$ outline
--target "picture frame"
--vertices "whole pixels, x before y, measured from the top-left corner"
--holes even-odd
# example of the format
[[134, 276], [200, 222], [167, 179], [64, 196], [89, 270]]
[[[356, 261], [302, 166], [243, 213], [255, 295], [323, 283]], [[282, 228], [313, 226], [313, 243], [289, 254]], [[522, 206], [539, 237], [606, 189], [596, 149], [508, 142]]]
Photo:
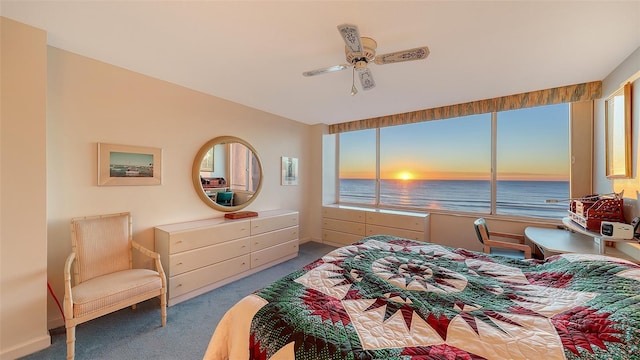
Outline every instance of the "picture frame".
[[112, 144], [102, 143], [98, 143], [98, 186], [115, 186], [138, 185], [160, 185], [162, 182], [161, 176], [162, 172], [162, 149], [160, 148]]
[[211, 147], [205, 154], [202, 160], [201, 165], [200, 171], [207, 172], [213, 172], [214, 170], [214, 147]]
[[282, 166], [281, 167], [282, 172], [281, 183], [283, 186], [290, 185], [298, 185], [298, 158], [282, 156], [281, 161]]
[[631, 83], [627, 82], [605, 100], [605, 137], [606, 169], [606, 177], [611, 179], [618, 178], [630, 178], [632, 174], [631, 135]]

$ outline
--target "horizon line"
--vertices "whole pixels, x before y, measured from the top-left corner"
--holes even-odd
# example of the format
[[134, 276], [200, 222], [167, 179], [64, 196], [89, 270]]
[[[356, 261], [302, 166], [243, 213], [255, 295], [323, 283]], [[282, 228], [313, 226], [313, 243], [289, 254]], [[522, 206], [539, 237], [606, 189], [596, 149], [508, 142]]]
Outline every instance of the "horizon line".
[[[479, 178], [418, 178], [410, 179], [388, 178], [381, 178], [380, 180], [408, 181], [491, 181], [491, 179]], [[528, 181], [551, 182], [570, 182], [570, 179], [554, 179], [532, 178], [512, 179], [514, 178], [498, 178], [497, 181]], [[372, 178], [361, 178], [343, 177], [338, 180], [377, 180]]]

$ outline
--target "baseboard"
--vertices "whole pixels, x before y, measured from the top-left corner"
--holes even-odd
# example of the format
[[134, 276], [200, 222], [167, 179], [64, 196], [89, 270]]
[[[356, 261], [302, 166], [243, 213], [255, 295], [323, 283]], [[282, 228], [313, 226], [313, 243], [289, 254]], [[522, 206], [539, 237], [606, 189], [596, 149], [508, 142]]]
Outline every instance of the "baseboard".
[[0, 359], [15, 359], [31, 354], [46, 348], [51, 345], [51, 338], [49, 334], [42, 336], [12, 347], [7, 349], [2, 349], [0, 353]]
[[636, 243], [616, 242], [615, 247], [620, 251], [632, 258], [636, 260], [636, 262], [640, 262], [640, 244]]
[[348, 246], [347, 244], [343, 244], [335, 242], [327, 241], [323, 241], [325, 242], [320, 242], [326, 245], [337, 247], [337, 248], [342, 247]]
[[64, 321], [61, 315], [59, 315], [54, 318], [50, 319], [47, 320], [47, 327], [49, 330], [54, 329], [61, 327], [64, 327]]

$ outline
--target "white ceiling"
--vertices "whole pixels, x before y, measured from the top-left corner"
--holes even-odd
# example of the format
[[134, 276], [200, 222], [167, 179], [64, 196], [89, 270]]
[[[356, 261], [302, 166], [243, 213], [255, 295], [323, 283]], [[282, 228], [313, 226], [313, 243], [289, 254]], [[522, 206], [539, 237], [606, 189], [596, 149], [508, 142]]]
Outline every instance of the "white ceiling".
[[[1, 15], [47, 31], [49, 45], [307, 124], [335, 123], [417, 110], [603, 79], [640, 45], [640, 1], [397, 1], [95, 1], [2, 1], [0, 7]], [[345, 63], [343, 41], [335, 26], [344, 23], [357, 24], [362, 35], [377, 40], [379, 54], [428, 45], [431, 53], [426, 60], [384, 65], [370, 64], [377, 86], [350, 97], [352, 75], [350, 69], [308, 78], [301, 75], [304, 71]]]

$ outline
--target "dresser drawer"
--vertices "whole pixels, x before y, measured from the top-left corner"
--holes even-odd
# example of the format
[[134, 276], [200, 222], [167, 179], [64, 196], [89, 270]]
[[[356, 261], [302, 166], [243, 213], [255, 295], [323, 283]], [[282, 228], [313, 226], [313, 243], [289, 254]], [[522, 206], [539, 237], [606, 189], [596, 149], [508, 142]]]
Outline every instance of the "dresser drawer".
[[238, 239], [250, 236], [250, 223], [247, 221], [231, 222], [212, 227], [172, 233], [170, 237], [169, 252], [171, 254], [225, 242], [229, 240]]
[[298, 226], [293, 226], [285, 229], [273, 231], [254, 236], [251, 237], [251, 251], [255, 251], [260, 250], [276, 245], [284, 243], [289, 241], [298, 239]]
[[264, 265], [268, 263], [288, 255], [296, 254], [298, 251], [298, 240], [294, 240], [279, 245], [273, 246], [263, 250], [252, 252], [251, 259], [251, 267], [253, 268]]
[[425, 231], [414, 231], [405, 229], [401, 229], [393, 227], [389, 227], [374, 225], [366, 225], [366, 236], [377, 235], [391, 235], [408, 239], [420, 241], [426, 241], [425, 235]]
[[263, 233], [288, 227], [297, 226], [298, 224], [298, 212], [294, 213], [289, 213], [281, 215], [265, 218], [252, 218], [251, 223], [251, 235], [254, 235]]
[[357, 242], [363, 239], [365, 235], [357, 235], [341, 232], [330, 230], [323, 230], [322, 235], [322, 239], [324, 243], [331, 243], [343, 245], [349, 245], [355, 242]]
[[169, 277], [210, 265], [232, 258], [250, 253], [250, 241], [248, 237], [242, 239], [230, 241], [220, 244], [214, 245], [170, 255], [169, 259], [168, 274]]
[[323, 229], [337, 231], [356, 235], [365, 236], [365, 224], [357, 222], [352, 222], [327, 218], [323, 218]]
[[232, 276], [250, 269], [250, 255], [247, 254], [242, 256], [224, 261], [176, 276], [171, 278], [168, 291], [171, 298], [176, 297], [189, 292]]
[[330, 207], [323, 207], [323, 218], [329, 218], [347, 221], [358, 222], [365, 223], [365, 212], [360, 210], [346, 209], [342, 208]]
[[405, 229], [424, 232], [427, 215], [421, 216], [415, 216], [407, 215], [376, 212], [368, 212], [366, 215], [366, 221], [367, 225], [371, 224], [376, 225]]

